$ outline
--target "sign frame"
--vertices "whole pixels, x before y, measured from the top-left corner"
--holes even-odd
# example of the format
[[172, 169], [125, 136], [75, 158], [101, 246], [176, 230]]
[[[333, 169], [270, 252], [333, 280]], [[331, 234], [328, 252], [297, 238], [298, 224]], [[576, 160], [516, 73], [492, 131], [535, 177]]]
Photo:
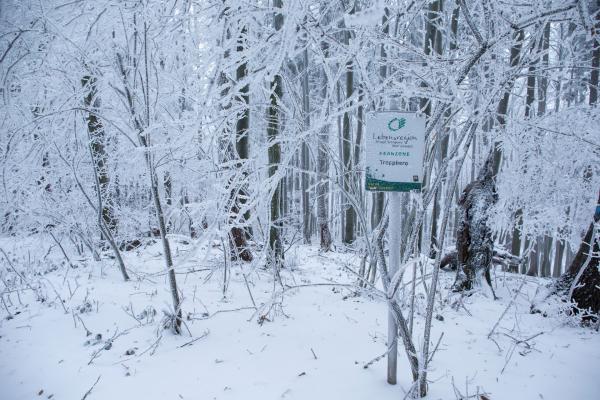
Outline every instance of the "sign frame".
[[[424, 184], [423, 163], [425, 148], [425, 117], [418, 112], [391, 110], [368, 111], [365, 120], [366, 125], [365, 152], [365, 189], [369, 191], [390, 192], [406, 192], [422, 189]], [[387, 120], [386, 126], [381, 126], [382, 121]], [[396, 136], [396, 132], [401, 130], [400, 134]]]

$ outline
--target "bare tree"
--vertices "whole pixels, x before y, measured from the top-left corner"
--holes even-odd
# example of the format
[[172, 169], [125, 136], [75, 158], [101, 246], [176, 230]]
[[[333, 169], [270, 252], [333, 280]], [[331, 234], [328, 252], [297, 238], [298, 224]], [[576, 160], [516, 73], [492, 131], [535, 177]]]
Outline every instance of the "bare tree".
[[[123, 55], [117, 51], [116, 58], [117, 70], [122, 80], [123, 92], [130, 116], [138, 137], [139, 144], [144, 150], [144, 157], [146, 165], [155, 214], [158, 223], [168, 277], [173, 306], [172, 327], [175, 333], [181, 334], [182, 315], [181, 304], [178, 290], [171, 249], [167, 235], [167, 229], [159, 191], [156, 167], [153, 159], [150, 140], [149, 127], [151, 123], [150, 106], [150, 59], [148, 37], [148, 25], [144, 20], [140, 39], [135, 13], [134, 15], [134, 40], [141, 40], [135, 45], [141, 45], [141, 57], [143, 76], [140, 83], [144, 87], [142, 107], [144, 111], [138, 110], [132, 88], [136, 86], [131, 84], [135, 77], [131, 77], [130, 68], [126, 68]], [[134, 54], [132, 58], [139, 56]]]
[[[107, 161], [107, 155], [104, 149], [104, 127], [96, 114], [100, 107], [100, 99], [97, 92], [97, 79], [93, 76], [89, 75], [82, 78], [82, 84], [87, 93], [84, 99], [84, 104], [88, 110], [87, 123], [88, 140], [94, 175], [94, 181], [97, 197], [97, 205], [96, 205], [98, 216], [97, 222], [102, 235], [108, 242], [118, 262], [120, 271], [125, 281], [130, 279], [127, 272], [121, 253], [113, 236], [112, 232], [116, 227], [116, 221], [113, 216], [112, 208], [106, 205], [109, 200], [109, 177], [106, 163]], [[81, 191], [85, 194], [84, 188], [80, 186]], [[93, 207], [92, 201], [88, 198], [92, 207]]]

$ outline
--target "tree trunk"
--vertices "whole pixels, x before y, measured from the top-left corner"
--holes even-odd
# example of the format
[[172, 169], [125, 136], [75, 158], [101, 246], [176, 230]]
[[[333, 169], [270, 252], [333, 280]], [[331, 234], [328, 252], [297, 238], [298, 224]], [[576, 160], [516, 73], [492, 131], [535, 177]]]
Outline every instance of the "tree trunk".
[[599, 13], [600, 5], [597, 1], [595, 9], [596, 14], [595, 18], [596, 20], [594, 25], [592, 29], [593, 44], [592, 57], [592, 68], [590, 73], [589, 98], [589, 104], [593, 106], [597, 105], [598, 95], [598, 87], [600, 71], [600, 40], [598, 40], [598, 35], [600, 35], [600, 11]]
[[[600, 310], [600, 231], [600, 190], [599, 192], [594, 217], [574, 258], [567, 271], [559, 280], [557, 286], [564, 291], [568, 290], [568, 296], [577, 306], [581, 310], [587, 310], [596, 315], [590, 318], [597, 321]], [[590, 90], [589, 97], [590, 108], [597, 109], [600, 59], [600, 42], [598, 38], [600, 31], [600, 13], [596, 12], [594, 24], [592, 31], [593, 42], [592, 57], [592, 70], [589, 85]]]
[[[117, 53], [117, 66], [123, 82], [123, 87], [125, 99], [141, 146], [144, 150], [144, 156], [149, 177], [151, 194], [154, 204], [156, 217], [158, 221], [161, 240], [162, 242], [171, 295], [173, 304], [173, 313], [172, 328], [176, 334], [181, 334], [182, 313], [181, 306], [170, 245], [167, 237], [167, 233], [161, 201], [158, 188], [158, 180], [155, 166], [153, 164], [151, 149], [147, 129], [150, 125], [151, 118], [150, 114], [149, 91], [149, 70], [148, 37], [147, 39], [148, 27], [144, 21], [143, 42], [144, 70], [145, 78], [141, 82], [145, 87], [144, 105], [145, 111], [143, 116], [135, 109], [134, 95], [130, 90], [129, 73], [129, 69], [125, 67], [122, 54]], [[138, 38], [137, 31], [135, 37]]]
[[[431, 55], [433, 51], [438, 56], [442, 54], [442, 40], [440, 23], [443, 6], [443, 0], [436, 0], [429, 5], [429, 11], [427, 15], [426, 29], [426, 33], [424, 41], [424, 52], [426, 56]], [[438, 222], [440, 211], [440, 205], [439, 203], [440, 193], [443, 193], [443, 186], [435, 192], [433, 202], [431, 222], [429, 257], [435, 258], [438, 248], [437, 241]], [[447, 149], [448, 143], [448, 137], [446, 136], [442, 139], [443, 143], [437, 138], [436, 149], [433, 156], [436, 157], [436, 165], [440, 173], [439, 168], [445, 155], [441, 147]], [[431, 116], [431, 100], [427, 98], [422, 98], [420, 107], [428, 118]], [[431, 182], [433, 171], [429, 171], [428, 178]]]
[[562, 268], [565, 246], [565, 241], [557, 238], [555, 242], [555, 256], [552, 276], [556, 278], [560, 276], [562, 272]]
[[[385, 196], [384, 192], [373, 192], [372, 195], [371, 224], [371, 228], [374, 229], [380, 224], [384, 207]], [[381, 46], [381, 61], [380, 72], [381, 82], [384, 82], [387, 78], [388, 61], [387, 59], [388, 55], [384, 43]], [[389, 26], [390, 22], [389, 13], [389, 8], [386, 7], [382, 19], [382, 30], [385, 38], [389, 35]], [[371, 268], [374, 268], [374, 264], [378, 261], [374, 257], [371, 261]], [[387, 107], [386, 99], [383, 99], [383, 107]]]
[[[516, 256], [521, 255], [521, 238], [522, 210], [518, 209], [514, 216], [515, 224], [511, 237], [511, 253]], [[513, 34], [514, 45], [511, 47], [510, 62], [511, 67], [517, 67], [520, 61], [520, 57], [524, 36], [523, 30], [519, 30]], [[504, 128], [506, 121], [506, 115], [508, 111], [508, 107], [510, 98], [510, 90], [506, 90], [499, 104], [497, 112], [497, 121], [500, 126]], [[500, 167], [502, 156], [500, 146], [494, 146], [494, 170], [496, 174], [500, 171]], [[514, 81], [508, 86], [512, 89]]]
[[529, 267], [526, 274], [529, 276], [538, 276], [539, 270], [539, 264], [541, 247], [540, 242], [541, 241], [538, 236], [535, 240], [534, 248], [529, 257]]
[[[526, 83], [525, 117], [527, 119], [533, 115], [533, 106], [535, 99], [536, 67], [534, 63], [529, 65]], [[518, 256], [520, 255], [521, 242], [521, 233], [523, 221], [522, 209], [518, 209], [515, 214], [515, 226], [513, 232], [513, 236], [512, 249], [513, 255]], [[521, 267], [522, 269], [521, 273], [527, 273], [528, 275], [532, 272], [532, 268], [527, 268], [524, 262]], [[525, 250], [529, 247], [530, 241], [527, 237], [524, 248]], [[531, 46], [531, 52], [533, 52], [536, 46]]]
[[[281, 117], [280, 113], [279, 102], [283, 95], [281, 75], [277, 73], [273, 78], [270, 85], [271, 92], [270, 97], [270, 103], [268, 109], [268, 115], [267, 136], [269, 144], [268, 153], [268, 158], [269, 164], [268, 173], [271, 178], [275, 176], [278, 170], [281, 160], [281, 146], [280, 141]], [[278, 269], [281, 267], [283, 259], [283, 248], [281, 240], [281, 234], [282, 224], [280, 212], [281, 208], [281, 183], [278, 179], [270, 204], [270, 218], [271, 222], [269, 232], [269, 242], [271, 262], [273, 262], [274, 267]], [[283, 22], [283, 15], [277, 10], [274, 16], [274, 26], [276, 31], [282, 30]], [[282, 0], [273, 0], [273, 6], [277, 9], [282, 9]]]
[[[328, 153], [329, 131], [329, 125], [325, 123], [318, 134], [317, 165], [317, 175], [318, 179], [317, 190], [317, 218], [319, 227], [320, 243], [321, 250], [326, 252], [330, 250], [332, 240], [328, 222], [329, 194], [328, 174], [329, 160]], [[321, 73], [321, 96], [323, 101], [327, 101], [327, 93], [328, 83], [326, 73], [324, 69]], [[328, 56], [328, 42], [321, 42], [321, 49], [325, 58]], [[329, 116], [329, 104], [324, 104], [325, 110], [324, 117], [326, 121]]]
[[[364, 126], [364, 107], [362, 103], [364, 99], [364, 89], [359, 85], [358, 92], [358, 101], [359, 105], [357, 109], [356, 138], [354, 148], [354, 156], [353, 163], [354, 167], [353, 180], [353, 185], [352, 185], [357, 196], [356, 200], [359, 205], [360, 209], [355, 211], [355, 219], [357, 212], [364, 212], [364, 199], [362, 195], [363, 191], [360, 184], [364, 179], [361, 175], [359, 166], [360, 164], [360, 156], [362, 145]], [[355, 236], [361, 233], [361, 225], [355, 222], [356, 230]]]
[[459, 201], [459, 205], [462, 215], [460, 224], [458, 228], [456, 245], [458, 266], [457, 271], [457, 277], [453, 287], [454, 291], [470, 290], [476, 285], [480, 285], [483, 275], [491, 288], [490, 268], [492, 264], [494, 243], [491, 230], [488, 224], [488, 210], [497, 200], [493, 175], [493, 150], [488, 156], [482, 169], [479, 173], [478, 179], [470, 183], [464, 190]]
[[541, 247], [541, 257], [540, 268], [542, 277], [551, 277], [551, 257], [552, 243], [553, 241], [551, 236], [545, 235], [542, 242]]
[[[342, 149], [343, 171], [343, 187], [345, 194], [346, 201], [344, 203], [344, 225], [342, 241], [347, 244], [351, 244], [355, 239], [355, 226], [356, 218], [355, 213], [356, 211], [352, 205], [352, 203], [348, 198], [353, 192], [353, 187], [352, 183], [353, 175], [352, 141], [351, 122], [350, 113], [351, 99], [354, 89], [354, 77], [353, 62], [351, 59], [346, 62], [345, 85], [345, 92], [347, 101], [342, 121], [342, 132], [343, 138]], [[348, 46], [352, 34], [349, 29], [344, 29], [344, 44]], [[354, 14], [354, 5], [349, 13]]]
[[[538, 85], [537, 89], [538, 93], [538, 108], [537, 113], [539, 117], [545, 114], [547, 106], [547, 92], [548, 84], [547, 69], [549, 62], [549, 45], [551, 25], [549, 22], [545, 24], [540, 43], [540, 51], [542, 52], [541, 65], [541, 70], [538, 75]], [[550, 276], [550, 254], [552, 242], [552, 238], [546, 234], [543, 239], [539, 237], [537, 248], [539, 252], [539, 270], [540, 276], [545, 277]]]
[[[593, 219], [589, 226], [581, 244], [573, 260], [568, 269], [558, 280], [556, 285], [559, 292], [568, 295], [569, 299], [574, 302], [579, 310], [586, 310], [594, 314], [600, 313], [600, 231], [600, 193], [599, 191], [598, 202]], [[597, 315], [590, 318], [596, 321]]]
[[512, 233], [511, 248], [511, 253], [516, 256], [519, 256], [521, 253], [521, 242], [522, 238], [521, 237], [522, 215], [522, 210], [520, 209], [515, 213], [514, 220], [515, 226]]
[[549, 22], [545, 24], [540, 45], [540, 50], [542, 53], [541, 63], [542, 61], [542, 69], [539, 74], [538, 81], [538, 108], [537, 112], [538, 116], [544, 115], [546, 111], [547, 103], [548, 74], [547, 69], [549, 62], [549, 45], [551, 24]]
[[[304, 139], [301, 146], [301, 185], [302, 207], [302, 227], [304, 243], [309, 245], [311, 241], [311, 228], [310, 223], [311, 211], [309, 191], [309, 176], [310, 166], [309, 151], [307, 139]], [[309, 88], [309, 68], [308, 49], [305, 48], [303, 54], [303, 63], [304, 67], [302, 79], [302, 105], [304, 116], [304, 128], [306, 132], [310, 129], [310, 108], [309, 97], [310, 93]]]
[[146, 148], [146, 162], [149, 172], [151, 189], [155, 210], [156, 216], [158, 220], [160, 233], [164, 254], [169, 280], [170, 289], [172, 297], [174, 315], [173, 328], [176, 334], [181, 334], [182, 313], [180, 300], [176, 280], [176, 278], [170, 245], [167, 236], [167, 230], [158, 188], [158, 181], [155, 168], [152, 164], [151, 156], [148, 149], [148, 144], [140, 133], [141, 144]]
[[[506, 115], [507, 115], [511, 91], [514, 85], [514, 80], [513, 80], [507, 84], [507, 88], [497, 108], [497, 121], [500, 127], [504, 127], [506, 123]], [[511, 48], [510, 57], [510, 67], [515, 68], [520, 64], [520, 58], [524, 36], [523, 30], [519, 30], [513, 34], [513, 40], [514, 42]], [[499, 172], [501, 159], [501, 149], [497, 146], [494, 147], [494, 170], [496, 174]], [[520, 237], [518, 234], [517, 236], [520, 241]]]
[[100, 108], [100, 99], [97, 92], [97, 81], [95, 77], [90, 75], [82, 77], [82, 85], [86, 90], [86, 94], [84, 98], [84, 104], [87, 109], [91, 110], [87, 117], [87, 123], [94, 164], [97, 173], [100, 190], [100, 195], [102, 199], [102, 216], [105, 223], [112, 233], [116, 233], [117, 227], [117, 221], [114, 215], [110, 193], [109, 194], [110, 179], [107, 162], [108, 158], [105, 148], [105, 136], [104, 127], [94, 112]]
[[[236, 260], [240, 259], [244, 261], [249, 262], [253, 260], [253, 256], [248, 247], [247, 240], [251, 233], [249, 228], [244, 229], [240, 224], [245, 223], [250, 219], [250, 210], [245, 210], [242, 220], [240, 212], [246, 203], [247, 191], [247, 167], [245, 163], [249, 156], [249, 142], [248, 138], [249, 122], [249, 84], [247, 83], [239, 89], [238, 98], [243, 105], [243, 109], [236, 122], [235, 146], [239, 162], [235, 166], [242, 171], [242, 177], [243, 181], [239, 190], [235, 188], [231, 190], [231, 199], [230, 222], [231, 226], [229, 235], [231, 259]], [[244, 61], [236, 68], [236, 79], [239, 84], [247, 78], [247, 66]], [[244, 36], [247, 30], [244, 26], [241, 32], [236, 50], [239, 54], [244, 51]]]
[[[97, 96], [96, 77], [86, 76], [82, 80], [82, 84], [84, 88], [88, 89], [87, 94], [84, 98], [84, 102], [86, 106], [90, 111], [87, 118], [90, 154], [92, 161], [97, 198], [97, 207], [98, 217], [97, 222], [103, 238], [107, 240], [117, 260], [122, 277], [126, 281], [130, 280], [118, 246], [111, 231], [116, 228], [116, 220], [113, 220], [112, 209], [105, 206], [105, 201], [108, 201], [108, 187], [109, 181], [106, 164], [106, 160], [107, 156], [104, 150], [104, 130], [102, 125], [95, 114], [100, 106], [100, 100]], [[111, 221], [115, 224], [113, 229], [111, 229]]]

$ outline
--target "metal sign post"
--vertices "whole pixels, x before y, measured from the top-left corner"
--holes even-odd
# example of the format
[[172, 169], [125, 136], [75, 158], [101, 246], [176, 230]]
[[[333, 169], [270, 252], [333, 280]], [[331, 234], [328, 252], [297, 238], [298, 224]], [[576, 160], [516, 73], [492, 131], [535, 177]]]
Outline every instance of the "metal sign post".
[[[400, 262], [401, 220], [401, 198], [402, 194], [398, 192], [391, 192], [389, 198], [389, 203], [390, 221], [389, 226], [390, 232], [389, 240], [390, 246], [389, 253], [388, 274], [393, 277], [398, 270]], [[397, 370], [397, 365], [398, 327], [396, 319], [391, 309], [388, 312], [388, 333], [387, 380], [389, 384], [396, 384]]]
[[[388, 270], [390, 277], [396, 274], [400, 266], [400, 254], [402, 206], [401, 192], [407, 192], [421, 189], [423, 177], [423, 166], [425, 119], [413, 113], [406, 113], [395, 111], [384, 111], [368, 114], [366, 121], [367, 132], [366, 141], [366, 155], [365, 159], [366, 167], [366, 190], [373, 191], [391, 191], [389, 198], [390, 221], [389, 225], [390, 235], [390, 246]], [[388, 371], [387, 382], [396, 385], [398, 326], [391, 308], [388, 313]]]

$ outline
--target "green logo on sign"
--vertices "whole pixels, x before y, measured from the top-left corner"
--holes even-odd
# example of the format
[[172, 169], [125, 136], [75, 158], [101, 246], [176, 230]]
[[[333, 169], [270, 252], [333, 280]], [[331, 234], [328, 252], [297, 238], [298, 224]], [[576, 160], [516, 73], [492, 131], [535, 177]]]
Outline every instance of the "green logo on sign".
[[406, 122], [405, 118], [394, 118], [388, 122], [388, 129], [391, 131], [395, 131], [399, 130], [405, 126]]

